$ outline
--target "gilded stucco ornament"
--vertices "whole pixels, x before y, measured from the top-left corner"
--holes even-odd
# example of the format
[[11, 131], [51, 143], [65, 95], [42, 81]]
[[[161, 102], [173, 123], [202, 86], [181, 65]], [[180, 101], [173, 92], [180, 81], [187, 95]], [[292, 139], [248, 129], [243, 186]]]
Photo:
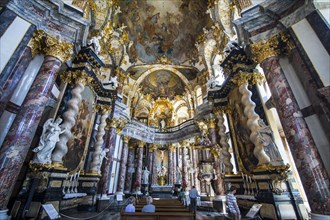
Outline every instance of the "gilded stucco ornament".
[[263, 82], [264, 81], [264, 77], [261, 73], [255, 72], [251, 73], [239, 71], [239, 73], [231, 79], [232, 82], [239, 86], [243, 85], [243, 84], [248, 82], [248, 83], [252, 85]]
[[101, 114], [106, 114], [110, 112], [112, 108], [112, 107], [108, 105], [102, 104], [96, 103], [98, 104], [96, 104], [93, 106], [95, 111], [98, 112], [103, 113]]
[[128, 122], [127, 120], [120, 118], [122, 119], [117, 120], [116, 131], [117, 134], [120, 134], [122, 130], [126, 125]]
[[86, 71], [77, 71], [71, 72], [73, 71], [69, 71], [67, 72], [63, 72], [61, 75], [61, 79], [69, 84], [74, 84], [78, 82], [82, 83], [83, 85], [87, 85], [92, 83], [93, 79], [91, 76], [86, 73]]
[[41, 47], [42, 40], [45, 34], [46, 33], [42, 30], [36, 30], [33, 34], [33, 36], [28, 45], [31, 49], [32, 57], [34, 57], [38, 54], [42, 53], [42, 45]]
[[250, 49], [253, 56], [253, 61], [257, 63], [260, 63], [266, 59], [271, 57], [278, 56], [280, 53], [281, 52], [277, 49], [278, 43], [277, 35], [273, 36], [273, 37], [266, 41], [264, 40], [257, 43], [253, 44], [250, 45]]

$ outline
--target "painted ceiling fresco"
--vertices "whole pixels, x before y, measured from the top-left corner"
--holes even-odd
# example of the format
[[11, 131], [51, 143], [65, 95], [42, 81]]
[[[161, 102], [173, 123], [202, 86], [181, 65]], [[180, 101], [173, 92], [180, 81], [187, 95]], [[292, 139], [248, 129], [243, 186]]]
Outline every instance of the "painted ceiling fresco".
[[158, 97], [173, 99], [174, 99], [176, 95], [182, 95], [185, 90], [184, 89], [184, 84], [180, 78], [176, 75], [171, 72], [163, 70], [158, 70], [160, 71], [155, 71], [150, 74], [144, 79], [140, 85], [142, 94], [150, 94], [153, 99], [155, 99]]
[[119, 23], [127, 26], [130, 39], [133, 43], [129, 50], [130, 57], [134, 60], [140, 59], [143, 63], [152, 63], [159, 57], [163, 55], [168, 57], [178, 64], [181, 64], [186, 61], [194, 61], [198, 60], [198, 53], [195, 45], [197, 38], [203, 31], [203, 27], [208, 27], [212, 23], [209, 17], [205, 13], [207, 10], [207, 1], [195, 0], [121, 0], [119, 4], [122, 12], [119, 18]]

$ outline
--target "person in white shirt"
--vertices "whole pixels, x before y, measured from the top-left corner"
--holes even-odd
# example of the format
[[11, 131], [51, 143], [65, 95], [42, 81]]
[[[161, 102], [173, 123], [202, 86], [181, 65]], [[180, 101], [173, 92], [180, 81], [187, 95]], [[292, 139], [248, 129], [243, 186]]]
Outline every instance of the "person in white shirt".
[[125, 212], [135, 212], [135, 205], [134, 207], [135, 202], [135, 198], [132, 196], [128, 198], [128, 204], [125, 209]]

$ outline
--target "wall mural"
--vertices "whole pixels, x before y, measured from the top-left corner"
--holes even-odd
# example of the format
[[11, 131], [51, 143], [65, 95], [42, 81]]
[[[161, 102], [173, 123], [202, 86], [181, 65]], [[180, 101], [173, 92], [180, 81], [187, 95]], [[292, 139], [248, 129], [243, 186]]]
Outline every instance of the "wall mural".
[[82, 100], [80, 105], [78, 114], [76, 118], [76, 123], [72, 130], [73, 138], [68, 143], [68, 151], [66, 155], [63, 159], [64, 166], [68, 168], [68, 170], [74, 170], [78, 166], [82, 159], [88, 146], [89, 139], [86, 138], [90, 136], [92, 126], [92, 122], [93, 112], [92, 110], [95, 98], [94, 94], [89, 87], [85, 87], [84, 91], [82, 93]]
[[250, 135], [251, 133], [247, 125], [247, 118], [244, 114], [244, 107], [241, 101], [241, 95], [236, 87], [229, 96], [230, 104], [233, 108], [232, 118], [235, 131], [239, 154], [238, 155], [238, 160], [241, 160], [242, 164], [247, 171], [251, 171], [255, 168], [258, 163], [257, 158], [253, 155], [254, 144], [250, 140]]
[[148, 63], [153, 62], [160, 56], [165, 55], [177, 63], [182, 63], [188, 60], [194, 61], [198, 60], [198, 52], [195, 46], [196, 39], [203, 31], [203, 27], [210, 26], [212, 22], [209, 16], [204, 16], [207, 9], [207, 1], [193, 0], [158, 1], [144, 0], [126, 0], [124, 1], [119, 1], [119, 5], [123, 13], [119, 14], [119, 22], [125, 24], [129, 33], [130, 38], [134, 43], [129, 52], [131, 56], [139, 57], [144, 62]]

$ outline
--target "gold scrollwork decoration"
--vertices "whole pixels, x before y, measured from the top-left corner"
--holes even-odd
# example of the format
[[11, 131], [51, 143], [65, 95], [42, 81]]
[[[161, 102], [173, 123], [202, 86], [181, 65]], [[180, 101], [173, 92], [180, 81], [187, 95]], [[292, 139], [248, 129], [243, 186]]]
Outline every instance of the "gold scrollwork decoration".
[[63, 72], [61, 75], [61, 79], [69, 84], [74, 84], [78, 82], [83, 84], [86, 85], [90, 84], [92, 83], [94, 79], [88, 74], [87, 73], [87, 72], [83, 70], [84, 71], [71, 71]]
[[215, 124], [216, 119], [215, 118], [211, 118], [209, 119], [208, 120], [208, 127], [209, 129], [216, 128], [216, 122]]
[[245, 72], [240, 71], [238, 74], [231, 79], [232, 82], [239, 86], [243, 84], [248, 82], [252, 85], [259, 83], [263, 81], [264, 81], [264, 77], [261, 73], [255, 72], [251, 73]]
[[35, 57], [37, 54], [42, 53], [42, 45], [41, 47], [42, 40], [45, 34], [46, 33], [42, 30], [36, 30], [33, 35], [33, 36], [28, 45], [31, 49], [32, 57]]
[[95, 110], [95, 111], [99, 112], [103, 114], [106, 114], [110, 112], [112, 108], [111, 106], [104, 104], [100, 104], [98, 103], [93, 106]]

